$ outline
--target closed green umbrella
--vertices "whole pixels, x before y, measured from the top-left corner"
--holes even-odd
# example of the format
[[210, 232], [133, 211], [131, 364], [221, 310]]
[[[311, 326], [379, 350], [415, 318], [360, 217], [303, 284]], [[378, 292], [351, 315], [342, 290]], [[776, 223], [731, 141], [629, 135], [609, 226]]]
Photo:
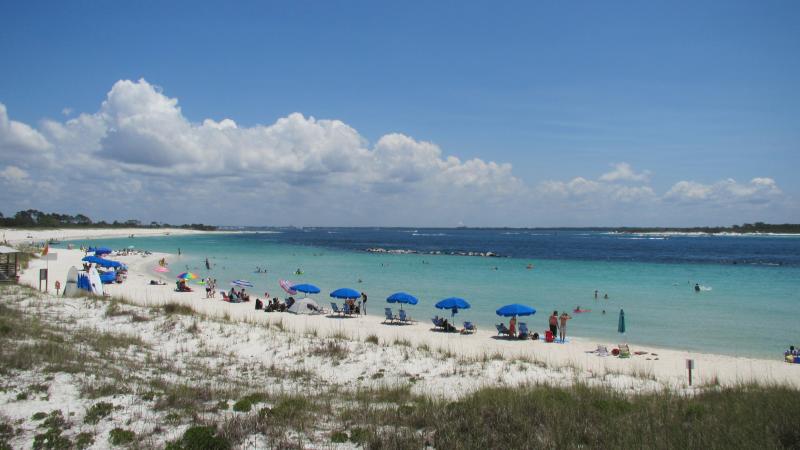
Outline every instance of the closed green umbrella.
[[624, 311], [622, 308], [620, 311], [618, 325], [618, 332], [621, 333], [625, 333], [626, 329], [625, 322], [625, 318]]

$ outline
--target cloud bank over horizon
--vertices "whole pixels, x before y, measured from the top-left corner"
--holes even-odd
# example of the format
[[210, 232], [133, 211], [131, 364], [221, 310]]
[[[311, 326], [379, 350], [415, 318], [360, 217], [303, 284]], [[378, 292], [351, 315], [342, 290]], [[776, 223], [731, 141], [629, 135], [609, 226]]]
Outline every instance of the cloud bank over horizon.
[[512, 164], [476, 158], [464, 160], [444, 153], [438, 145], [397, 132], [384, 134], [373, 145], [354, 128], [339, 120], [318, 119], [295, 112], [268, 124], [243, 127], [230, 118], [192, 122], [183, 113], [176, 98], [170, 98], [158, 87], [142, 79], [116, 81], [95, 113], [78, 113], [65, 107], [61, 120], [43, 119], [35, 126], [13, 120], [5, 105], [0, 102], [0, 200], [4, 214], [27, 208], [85, 214], [97, 219], [137, 219], [187, 223], [262, 225], [318, 225], [505, 226], [678, 225], [728, 224], [749, 221], [796, 221], [797, 206], [772, 178], [755, 173], [749, 181], [726, 179], [707, 182], [680, 179], [668, 180], [669, 188], [660, 193], [650, 184], [654, 178], [666, 176], [647, 169], [637, 169], [627, 162], [615, 162], [597, 177], [577, 176], [569, 180], [528, 180], [513, 171]]

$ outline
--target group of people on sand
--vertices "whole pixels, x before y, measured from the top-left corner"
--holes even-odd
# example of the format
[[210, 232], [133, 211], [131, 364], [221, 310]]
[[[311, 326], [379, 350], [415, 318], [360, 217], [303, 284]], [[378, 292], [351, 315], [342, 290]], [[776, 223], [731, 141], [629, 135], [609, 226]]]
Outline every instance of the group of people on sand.
[[800, 348], [796, 348], [793, 344], [788, 350], [783, 353], [787, 362], [794, 363], [800, 363]]
[[550, 334], [554, 337], [558, 335], [562, 343], [565, 342], [567, 321], [573, 318], [565, 311], [559, 316], [557, 311], [553, 311], [553, 314], [549, 317], [548, 321], [549, 325], [549, 330]]
[[217, 280], [210, 277], [209, 277], [204, 280], [205, 284], [206, 296], [206, 298], [215, 298], [216, 292], [216, 288]]
[[243, 287], [239, 292], [232, 286], [228, 294], [228, 298], [231, 303], [248, 302], [250, 301], [250, 296]]
[[255, 304], [255, 310], [263, 310], [266, 312], [285, 312], [290, 305], [294, 303], [294, 299], [290, 296], [291, 302], [287, 307], [288, 299], [287, 302], [281, 302], [277, 297], [273, 297], [275, 298], [265, 300], [268, 302], [266, 305], [258, 298], [256, 299]]

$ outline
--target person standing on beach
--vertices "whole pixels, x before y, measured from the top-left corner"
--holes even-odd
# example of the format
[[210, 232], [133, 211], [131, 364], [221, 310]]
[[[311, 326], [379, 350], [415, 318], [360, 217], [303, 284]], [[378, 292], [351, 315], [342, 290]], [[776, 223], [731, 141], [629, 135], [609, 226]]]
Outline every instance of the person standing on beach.
[[567, 321], [572, 318], [565, 312], [563, 312], [559, 318], [560, 319], [559, 334], [562, 343], [564, 343], [565, 342]]
[[516, 325], [517, 319], [516, 321], [516, 316], [512, 316], [509, 323], [509, 336], [512, 337], [516, 337]]
[[367, 300], [368, 298], [366, 293], [365, 292], [361, 292], [362, 304], [361, 311], [365, 316], [367, 313]]
[[558, 335], [558, 315], [557, 311], [553, 311], [553, 313], [549, 318], [549, 327], [550, 331], [554, 338]]

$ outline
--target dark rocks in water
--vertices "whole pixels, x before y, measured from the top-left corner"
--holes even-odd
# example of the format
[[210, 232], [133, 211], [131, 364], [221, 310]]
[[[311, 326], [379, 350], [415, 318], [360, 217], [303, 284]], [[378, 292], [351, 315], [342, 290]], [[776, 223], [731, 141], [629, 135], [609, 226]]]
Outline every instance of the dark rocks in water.
[[[440, 255], [444, 254], [456, 256], [466, 256], [489, 257], [501, 257], [501, 255], [491, 251], [486, 252], [466, 251], [456, 251], [444, 252], [437, 250], [433, 250], [426, 253], [432, 255]], [[399, 254], [417, 254], [424, 253], [416, 250], [406, 249], [388, 249], [377, 247], [373, 248], [367, 248], [366, 251], [372, 253]]]

